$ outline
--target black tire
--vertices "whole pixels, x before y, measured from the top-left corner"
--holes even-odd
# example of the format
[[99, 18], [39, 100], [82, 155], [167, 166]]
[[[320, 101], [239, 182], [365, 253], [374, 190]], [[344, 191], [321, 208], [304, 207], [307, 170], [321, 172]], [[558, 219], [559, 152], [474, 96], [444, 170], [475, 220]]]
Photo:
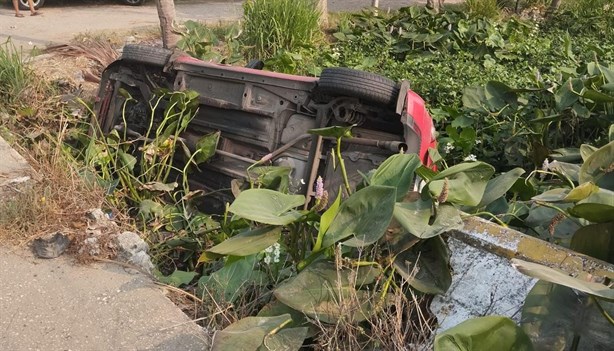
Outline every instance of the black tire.
[[124, 46], [121, 59], [126, 61], [162, 67], [168, 63], [169, 59], [172, 54], [171, 50], [155, 47], [142, 45], [130, 44]]
[[146, 1], [144, 0], [122, 0], [123, 3], [130, 6], [141, 6]]
[[[29, 9], [29, 5], [28, 0], [19, 0], [18, 3], [19, 9], [24, 11], [28, 11]], [[35, 9], [38, 9], [44, 6], [45, 0], [33, 0], [33, 4]]]
[[374, 103], [381, 104], [388, 106], [396, 103], [399, 92], [399, 88], [395, 82], [385, 77], [373, 73], [356, 70], [348, 68], [339, 67], [337, 68], [324, 68], [318, 83], [318, 91], [324, 95], [333, 96], [345, 96], [354, 97]]

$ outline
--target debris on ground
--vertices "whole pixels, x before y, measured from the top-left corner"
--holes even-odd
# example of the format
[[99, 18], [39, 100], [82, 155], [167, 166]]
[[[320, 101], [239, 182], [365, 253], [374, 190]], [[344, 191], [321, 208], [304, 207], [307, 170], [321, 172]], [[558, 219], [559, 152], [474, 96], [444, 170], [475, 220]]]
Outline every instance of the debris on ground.
[[154, 266], [148, 253], [149, 247], [145, 242], [138, 234], [127, 231], [118, 235], [116, 239], [118, 251], [117, 258], [125, 262], [133, 264], [141, 268], [150, 274], [154, 268]]
[[56, 234], [45, 237], [36, 239], [33, 241], [32, 246], [34, 253], [38, 258], [42, 258], [49, 259], [56, 258], [65, 252], [70, 243], [70, 239], [65, 235], [59, 232], [54, 233]]

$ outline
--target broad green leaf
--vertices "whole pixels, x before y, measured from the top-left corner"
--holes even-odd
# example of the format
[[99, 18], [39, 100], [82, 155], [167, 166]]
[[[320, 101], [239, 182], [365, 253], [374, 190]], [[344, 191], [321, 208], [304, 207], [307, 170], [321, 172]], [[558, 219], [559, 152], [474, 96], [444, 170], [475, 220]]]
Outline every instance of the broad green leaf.
[[427, 186], [432, 195], [438, 197], [441, 193], [445, 182], [444, 178], [448, 178], [448, 194], [446, 202], [462, 205], [471, 206], [476, 206], [480, 203], [489, 180], [494, 173], [494, 167], [482, 162], [471, 162], [469, 163], [462, 163], [451, 167], [437, 174]]
[[324, 239], [324, 235], [329, 228], [337, 214], [338, 214], [341, 202], [342, 192], [340, 187], [337, 193], [337, 198], [333, 203], [322, 215], [320, 220], [320, 224], [318, 234], [318, 240], [314, 247], [314, 251], [319, 251], [321, 248], [322, 242], [319, 241]]
[[303, 345], [304, 340], [308, 335], [308, 327], [300, 327], [298, 328], [286, 328], [281, 330], [276, 333], [265, 336], [263, 344], [258, 350], [261, 351], [299, 351]]
[[[526, 297], [522, 312], [521, 327], [532, 340], [534, 345], [537, 350], [565, 351], [571, 349], [575, 335], [579, 336], [578, 350], [605, 350], [610, 349], [614, 338], [611, 325], [605, 321], [604, 317], [587, 295], [578, 293], [567, 287], [539, 280]], [[614, 304], [602, 300], [600, 303], [610, 314], [614, 313]]]
[[581, 203], [589, 203], [602, 204], [610, 206], [614, 206], [614, 191], [607, 190], [600, 188], [597, 192], [592, 194], [587, 198], [581, 201]]
[[309, 322], [305, 315], [301, 312], [297, 310], [293, 309], [276, 299], [274, 299], [266, 305], [258, 312], [257, 317], [267, 317], [276, 316], [284, 314], [288, 314], [291, 316], [292, 322], [285, 326], [288, 328], [294, 328], [299, 327], [310, 326]]
[[322, 128], [308, 130], [308, 133], [325, 137], [346, 138], [351, 138], [352, 136], [351, 130], [355, 125], [345, 127], [341, 126], [334, 126]]
[[577, 183], [579, 178], [580, 165], [576, 164], [563, 162], [559, 161], [555, 161], [550, 163], [549, 170], [553, 172], [559, 173], [573, 181]]
[[323, 238], [323, 248], [328, 247], [341, 240], [352, 237], [343, 244], [356, 247], [369, 245], [377, 241], [384, 233], [392, 218], [396, 194], [395, 188], [389, 186], [371, 185], [360, 190], [353, 194], [345, 201], [341, 205], [338, 212]]
[[132, 172], [133, 171], [137, 161], [135, 157], [128, 153], [127, 153], [120, 149], [119, 150], [118, 148], [117, 153], [121, 162], [122, 168], [126, 168], [128, 172]]
[[576, 231], [572, 237], [570, 247], [573, 250], [610, 263], [614, 263], [614, 217], [612, 217], [612, 221], [608, 223], [593, 224], [591, 225], [585, 226]]
[[175, 270], [171, 275], [165, 276], [160, 272], [158, 270], [154, 270], [153, 273], [160, 282], [173, 286], [178, 287], [182, 285], [186, 285], [190, 283], [194, 278], [197, 274], [197, 272], [188, 272], [179, 270]]
[[466, 87], [463, 91], [462, 101], [465, 108], [472, 110], [483, 112], [488, 109], [485, 108], [486, 100], [485, 91], [483, 87]]
[[399, 274], [408, 281], [412, 287], [422, 292], [430, 294], [443, 294], [448, 290], [452, 279], [449, 264], [449, 252], [446, 244], [441, 237], [435, 237], [427, 240], [396, 256], [393, 264]]
[[580, 152], [582, 161], [586, 161], [590, 155], [591, 155], [596, 151], [599, 149], [595, 147], [587, 144], [582, 144], [580, 148]]
[[281, 227], [267, 226], [266, 227], [245, 231], [234, 236], [207, 250], [212, 253], [223, 255], [240, 256], [247, 256], [258, 253], [276, 243], [279, 239], [281, 235]]
[[510, 188], [514, 185], [521, 175], [525, 173], [524, 169], [520, 168], [516, 168], [500, 175], [493, 179], [489, 180], [485, 189], [484, 194], [480, 202], [477, 207], [480, 208], [484, 207], [488, 205], [499, 198], [505, 195]]
[[605, 189], [614, 191], [614, 142], [610, 142], [610, 143], [600, 148], [589, 156], [585, 161], [580, 170], [579, 177], [580, 184], [581, 183], [592, 181], [598, 186]]
[[284, 193], [288, 192], [290, 181], [290, 174], [292, 170], [292, 167], [272, 166], [263, 166], [261, 167], [255, 167], [249, 170], [250, 177], [256, 178], [260, 188], [264, 188], [278, 191]]
[[502, 109], [507, 106], [516, 106], [518, 97], [514, 90], [508, 86], [501, 82], [493, 81], [489, 81], [485, 87], [485, 96], [487, 100], [488, 105], [491, 111], [498, 111]]
[[155, 217], [163, 216], [164, 212], [164, 209], [162, 205], [152, 200], [147, 199], [140, 201], [139, 208], [139, 214], [145, 218], [145, 219], [149, 219]]
[[571, 78], [566, 82], [556, 91], [555, 95], [555, 99], [557, 110], [562, 111], [574, 105], [579, 99], [579, 95], [584, 87], [582, 80], [579, 78]]
[[305, 200], [304, 195], [290, 195], [267, 189], [250, 189], [242, 191], [229, 208], [229, 211], [243, 218], [261, 223], [275, 225], [287, 225], [294, 222], [303, 217], [303, 213], [293, 210], [293, 209], [304, 204]]
[[211, 351], [234, 351], [238, 350], [251, 351], [257, 351], [263, 344], [267, 336], [273, 335], [291, 321], [290, 315], [285, 315], [270, 317], [246, 317], [230, 325], [223, 330], [216, 332], [212, 340]]
[[573, 189], [560, 188], [556, 188], [546, 191], [539, 195], [533, 197], [532, 199], [535, 201], [554, 202], [571, 203], [578, 202], [583, 200], [598, 192], [600, 189], [595, 185], [591, 182], [587, 182], [578, 186]]
[[609, 134], [608, 132], [609, 138], [609, 140], [610, 142], [614, 142], [614, 124], [611, 124], [609, 128]]
[[587, 89], [582, 93], [582, 97], [589, 99], [597, 103], [609, 103], [614, 102], [614, 97], [595, 90]]
[[433, 203], [431, 199], [426, 200], [418, 199], [417, 201], [411, 202], [399, 203], [395, 204], [394, 213], [395, 220], [406, 230], [411, 234], [422, 239], [427, 239], [441, 234], [454, 229], [458, 229], [463, 226], [459, 211], [453, 206], [449, 204], [443, 204], [439, 206], [435, 217], [431, 224], [431, 219]]
[[564, 162], [576, 162], [581, 160], [581, 151], [577, 148], [557, 148], [559, 149], [552, 150], [552, 152], [549, 156], [557, 161]]
[[532, 197], [532, 200], [536, 201], [551, 202], [559, 202], [563, 201], [568, 194], [571, 189], [563, 188], [555, 188], [544, 192], [536, 196]]
[[373, 298], [369, 292], [357, 289], [363, 285], [373, 283], [378, 276], [382, 274], [381, 270], [372, 266], [367, 266], [350, 269], [336, 269], [334, 263], [319, 261], [310, 265], [302, 271], [298, 275], [283, 282], [274, 291], [275, 297], [284, 304], [309, 316], [326, 323], [335, 323], [342, 319], [351, 322], [358, 322], [364, 320], [376, 311]]
[[219, 139], [221, 132], [218, 131], [204, 136], [196, 142], [196, 152], [194, 157], [194, 161], [198, 164], [202, 163], [206, 161], [215, 155], [216, 150]]
[[414, 180], [414, 175], [416, 170], [421, 164], [419, 157], [415, 154], [397, 154], [392, 156], [391, 156], [380, 165], [372, 176], [370, 183], [372, 185], [377, 185], [392, 186], [396, 188], [396, 196], [397, 202], [401, 200], [409, 190]]
[[578, 202], [587, 198], [593, 194], [597, 193], [601, 189], [591, 182], [587, 182], [576, 187], [570, 190], [569, 192], [565, 197], [563, 201], [566, 202]]
[[454, 327], [435, 336], [434, 351], [491, 351], [495, 350], [502, 351], [533, 351], [533, 346], [531, 341], [522, 329], [516, 325], [514, 321], [507, 317], [497, 316], [488, 316], [484, 317], [473, 318], [461, 323]]
[[512, 264], [517, 270], [526, 275], [542, 280], [562, 285], [596, 296], [610, 300], [614, 300], [614, 290], [602, 284], [593, 282], [570, 276], [566, 273], [557, 269], [552, 268], [538, 264], [520, 260], [518, 259], [512, 259]]
[[583, 218], [591, 222], [599, 223], [603, 223], [613, 221], [614, 217], [614, 206], [607, 205], [594, 203], [581, 203], [569, 209], [568, 212], [575, 217]]
[[201, 277], [198, 282], [198, 291], [199, 295], [205, 297], [209, 296], [217, 301], [232, 303], [235, 299], [239, 297], [244, 288], [251, 285], [261, 285], [266, 282], [266, 278], [265, 274], [255, 269], [258, 259], [257, 255], [253, 255], [234, 260], [228, 260], [225, 266], [209, 275]]

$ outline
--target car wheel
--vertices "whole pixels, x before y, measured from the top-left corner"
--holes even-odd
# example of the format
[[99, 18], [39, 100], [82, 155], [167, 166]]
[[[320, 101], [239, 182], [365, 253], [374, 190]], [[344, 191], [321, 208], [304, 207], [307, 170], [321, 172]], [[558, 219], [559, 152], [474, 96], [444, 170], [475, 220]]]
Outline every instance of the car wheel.
[[[19, 0], [18, 3], [19, 9], [22, 10], [29, 10], [29, 7], [28, 0]], [[46, 0], [33, 0], [33, 4], [36, 10], [40, 8], [44, 5], [45, 1]]]
[[388, 105], [395, 104], [400, 90], [395, 82], [385, 77], [373, 73], [347, 68], [339, 67], [337, 68], [324, 68], [318, 83], [318, 91], [323, 94], [330, 96], [343, 96], [354, 97], [374, 103]]
[[155, 66], [163, 67], [167, 64], [172, 52], [171, 50], [150, 46], [129, 44], [124, 46], [121, 58], [122, 60], [144, 64], [149, 64]]
[[132, 6], [138, 6], [142, 5], [145, 1], [146, 0], [122, 0], [124, 4]]

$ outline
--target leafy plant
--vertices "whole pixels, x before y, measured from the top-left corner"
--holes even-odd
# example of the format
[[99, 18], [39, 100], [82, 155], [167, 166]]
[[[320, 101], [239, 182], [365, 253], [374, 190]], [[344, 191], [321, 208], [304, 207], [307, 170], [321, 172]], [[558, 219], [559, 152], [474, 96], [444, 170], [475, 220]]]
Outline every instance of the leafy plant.
[[235, 24], [213, 28], [199, 22], [189, 20], [183, 24], [184, 28], [180, 33], [182, 37], [177, 43], [178, 47], [193, 57], [206, 61], [213, 61], [221, 63], [233, 64], [243, 60], [243, 54], [240, 40], [241, 30], [238, 24]]
[[501, 350], [528, 351], [533, 350], [532, 342], [522, 329], [517, 326], [514, 321], [506, 317], [494, 316], [483, 317], [470, 319], [436, 336], [434, 347], [435, 351], [469, 350], [484, 351], [496, 349]]
[[[197, 111], [198, 105], [198, 94], [192, 91], [183, 92], [161, 92], [151, 100], [149, 120], [145, 122], [143, 134], [127, 129], [126, 115], [122, 116], [122, 127], [114, 129], [104, 136], [98, 129], [90, 140], [84, 152], [84, 160], [88, 166], [96, 171], [97, 183], [105, 187], [112, 201], [121, 208], [131, 209], [155, 234], [159, 231], [177, 231], [189, 234], [184, 238], [177, 236], [167, 241], [151, 236], [150, 240], [156, 244], [153, 249], [153, 253], [173, 251], [180, 253], [183, 257], [174, 257], [187, 269], [193, 270], [193, 261], [189, 258], [201, 249], [202, 243], [194, 238], [198, 233], [218, 227], [210, 217], [199, 212], [193, 204], [194, 199], [200, 196], [202, 192], [190, 192], [187, 177], [190, 169], [205, 161], [214, 154], [219, 134], [215, 133], [205, 136], [195, 144], [195, 149], [190, 149], [181, 138], [181, 133], [185, 130]], [[136, 101], [124, 90], [125, 106]], [[173, 262], [173, 267], [165, 267], [164, 271], [174, 272], [177, 262]], [[181, 169], [177, 165], [178, 157], [182, 157], [185, 162]]]
[[[233, 215], [225, 227], [248, 220], [249, 227], [230, 234], [229, 238], [205, 251], [199, 261], [208, 263], [214, 255], [225, 255], [224, 268], [200, 279], [199, 283], [211, 290], [227, 291], [226, 301], [232, 302], [241, 285], [261, 285], [276, 281], [272, 291], [275, 304], [285, 306], [285, 311], [297, 311], [322, 324], [354, 324], [371, 319], [389, 308], [387, 296], [399, 292], [398, 287], [408, 286], [423, 293], [436, 294], [445, 292], [451, 283], [449, 268], [449, 253], [445, 243], [439, 235], [462, 224], [460, 214], [455, 206], [475, 206], [492, 201], [484, 196], [495, 169], [481, 162], [472, 162], [454, 166], [440, 172], [435, 172], [420, 165], [417, 155], [399, 154], [390, 157], [375, 170], [365, 177], [364, 184], [353, 190], [346, 181], [345, 193], [339, 191], [337, 197], [326, 211], [320, 213], [328, 199], [323, 190], [323, 183], [316, 190], [316, 202], [307, 210], [295, 209], [305, 203], [303, 195], [291, 195], [268, 189], [250, 189], [242, 191], [227, 209]], [[350, 128], [330, 127], [309, 131], [314, 134], [337, 137], [337, 146], [344, 138], [351, 137]], [[411, 192], [416, 172], [427, 182], [422, 193]], [[497, 186], [512, 186], [519, 174], [514, 179], [495, 179]], [[333, 157], [338, 158], [339, 172], [344, 173], [342, 154], [337, 150]], [[235, 273], [217, 277], [218, 289], [209, 285], [214, 276], [231, 271]], [[266, 250], [277, 245], [272, 260]], [[294, 326], [304, 322], [293, 318]], [[266, 264], [257, 263], [266, 259]]]

